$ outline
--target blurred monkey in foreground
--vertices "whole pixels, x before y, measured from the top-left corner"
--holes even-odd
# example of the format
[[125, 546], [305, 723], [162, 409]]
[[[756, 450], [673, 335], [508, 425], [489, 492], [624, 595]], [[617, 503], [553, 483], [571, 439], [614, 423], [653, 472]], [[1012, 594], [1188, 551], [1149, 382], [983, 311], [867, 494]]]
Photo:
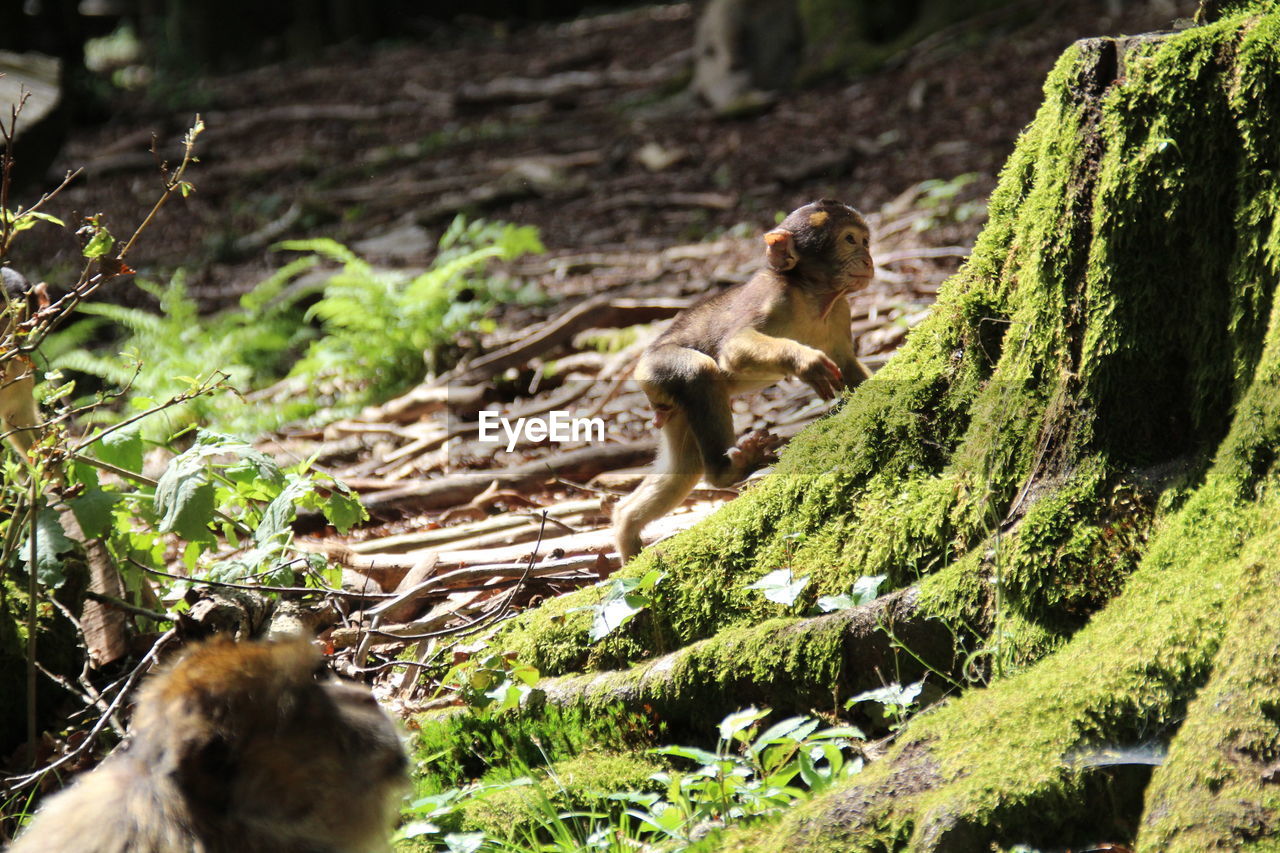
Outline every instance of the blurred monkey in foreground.
[[385, 850], [406, 777], [406, 758], [395, 726], [366, 689], [351, 685], [318, 682], [321, 658], [307, 642], [244, 643], [216, 640], [199, 647], [143, 686], [128, 742], [95, 769], [46, 803], [9, 853], [350, 853]]
[[36, 435], [35, 427], [40, 421], [34, 397], [35, 369], [31, 360], [18, 349], [21, 339], [18, 333], [20, 324], [29, 319], [34, 312], [48, 305], [47, 292], [43, 285], [31, 286], [25, 277], [8, 267], [0, 267], [0, 277], [3, 281], [3, 302], [0, 306], [0, 423], [10, 442], [20, 454], [25, 453], [34, 442]]
[[789, 375], [801, 378], [823, 399], [832, 399], [843, 388], [853, 388], [870, 375], [856, 357], [846, 294], [867, 287], [874, 274], [869, 227], [860, 213], [841, 202], [825, 199], [798, 208], [764, 236], [766, 266], [745, 283], [710, 297], [682, 312], [643, 353], [635, 374], [656, 412], [655, 422], [663, 431], [656, 467], [613, 511], [617, 547], [624, 563], [641, 550], [642, 527], [679, 505], [703, 475], [714, 486], [730, 486], [771, 460], [776, 438], [758, 431], [735, 443], [730, 397], [735, 393], [763, 388]]

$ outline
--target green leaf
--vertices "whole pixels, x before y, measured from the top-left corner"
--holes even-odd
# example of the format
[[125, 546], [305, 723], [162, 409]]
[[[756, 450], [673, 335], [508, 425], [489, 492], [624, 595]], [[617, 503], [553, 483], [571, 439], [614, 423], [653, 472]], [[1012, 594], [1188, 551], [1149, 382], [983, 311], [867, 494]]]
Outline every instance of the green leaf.
[[90, 259], [94, 259], [103, 257], [110, 253], [115, 243], [114, 237], [104, 228], [98, 228], [82, 251], [83, 256]]
[[334, 490], [329, 496], [324, 503], [322, 511], [326, 519], [340, 534], [345, 534], [355, 526], [369, 518], [368, 512], [360, 502], [358, 497], [353, 494], [348, 495]]
[[590, 632], [591, 642], [599, 641], [620, 627], [648, 606], [650, 599], [646, 596], [635, 594], [626, 594], [618, 597], [611, 597], [595, 608], [593, 623]]
[[262, 545], [287, 532], [296, 514], [297, 499], [311, 488], [309, 482], [296, 478], [270, 502], [264, 511], [254, 535], [255, 544]]
[[108, 492], [99, 488], [91, 488], [67, 502], [86, 537], [93, 538], [104, 537], [113, 527], [113, 510], [120, 496], [117, 492]]
[[722, 759], [716, 754], [699, 748], [674, 745], [655, 748], [649, 751], [655, 754], [686, 758], [702, 765], [714, 765]]
[[476, 853], [484, 845], [486, 838], [485, 833], [450, 833], [444, 837], [444, 842], [450, 853]]
[[215, 489], [207, 480], [204, 468], [183, 454], [173, 460], [160, 479], [155, 494], [155, 507], [161, 518], [159, 529], [163, 532], [172, 532], [188, 541], [213, 541], [214, 537], [208, 526], [213, 519], [215, 503]]
[[140, 473], [143, 466], [143, 444], [140, 434], [136, 428], [118, 430], [92, 442], [97, 458], [101, 461], [134, 473]]
[[819, 725], [819, 721], [810, 717], [797, 716], [781, 720], [760, 734], [755, 740], [751, 748], [751, 752], [757, 754], [765, 747], [779, 743], [796, 743], [803, 740]]
[[816, 601], [817, 607], [824, 613], [851, 609], [859, 605], [850, 595], [844, 594], [834, 596], [825, 596], [819, 597]]
[[886, 579], [887, 575], [861, 576], [854, 584], [852, 588], [852, 596], [856, 604], [860, 605], [868, 603], [876, 598], [880, 587]]
[[[61, 555], [74, 549], [75, 543], [67, 537], [61, 523], [59, 514], [54, 510], [46, 508], [39, 511], [35, 521], [35, 571], [40, 584], [46, 588], [55, 589], [61, 586], [65, 579]], [[32, 547], [30, 532], [20, 547], [20, 557], [28, 572], [32, 570]]]
[[771, 713], [770, 709], [759, 710], [754, 707], [747, 708], [730, 714], [719, 723], [719, 735], [722, 740], [729, 741], [736, 735], [748, 728]]
[[760, 590], [766, 599], [785, 606], [789, 606], [793, 604], [808, 584], [811, 579], [807, 576], [795, 580], [790, 568], [782, 568], [769, 573], [744, 588]]

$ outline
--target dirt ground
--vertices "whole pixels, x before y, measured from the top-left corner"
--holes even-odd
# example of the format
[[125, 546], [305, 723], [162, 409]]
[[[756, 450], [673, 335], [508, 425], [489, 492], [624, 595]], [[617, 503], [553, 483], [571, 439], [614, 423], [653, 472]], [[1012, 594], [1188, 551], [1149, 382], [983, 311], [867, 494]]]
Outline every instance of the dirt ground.
[[[457, 210], [538, 226], [552, 254], [614, 249], [639, 253], [705, 239], [743, 222], [752, 234], [771, 224], [775, 214], [817, 197], [833, 196], [874, 212], [921, 181], [976, 174], [962, 197], [985, 199], [1017, 135], [1037, 108], [1043, 77], [1062, 50], [1076, 38], [1165, 28], [1193, 11], [1190, 0], [1017, 3], [1007, 13], [950, 29], [897, 57], [884, 71], [857, 81], [832, 81], [786, 94], [772, 110], [745, 118], [719, 119], [682, 92], [688, 81], [696, 10], [688, 4], [648, 7], [565, 23], [518, 29], [474, 22], [441, 29], [428, 43], [330, 51], [309, 61], [202, 79], [169, 96], [174, 107], [122, 93], [104, 125], [75, 131], [53, 171], [83, 167], [86, 173], [50, 209], [63, 217], [101, 212], [116, 233], [130, 232], [157, 196], [159, 180], [148, 146], [154, 133], [164, 158], [177, 159], [177, 142], [197, 111], [209, 127], [200, 144], [195, 196], [169, 206], [130, 259], [143, 274], [163, 278], [174, 266], [186, 267], [193, 290], [213, 308], [249, 288], [283, 261], [266, 248], [277, 239], [324, 235], [351, 243], [391, 233], [369, 253], [386, 264], [424, 264], [434, 238]], [[39, 229], [23, 236], [12, 262], [51, 280], [69, 275], [78, 253], [71, 234]], [[981, 223], [981, 215], [940, 226], [920, 236], [925, 245], [969, 244]], [[123, 291], [108, 298], [134, 301]]]

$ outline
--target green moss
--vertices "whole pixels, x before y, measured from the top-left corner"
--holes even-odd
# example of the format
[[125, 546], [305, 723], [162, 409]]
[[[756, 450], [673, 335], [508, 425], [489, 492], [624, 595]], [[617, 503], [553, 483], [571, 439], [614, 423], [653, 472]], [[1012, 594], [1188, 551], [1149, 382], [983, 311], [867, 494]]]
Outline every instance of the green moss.
[[547, 707], [528, 713], [483, 714], [467, 711], [421, 716], [414, 720], [415, 788], [419, 796], [438, 793], [484, 777], [493, 778], [494, 770], [508, 778], [530, 768], [577, 756], [597, 742], [619, 747], [656, 746], [665, 728], [645, 715], [603, 704], [590, 709]]
[[660, 786], [650, 777], [666, 768], [660, 763], [640, 754], [593, 751], [554, 764], [536, 773], [533, 786], [507, 786], [484, 796], [469, 800], [464, 809], [463, 828], [483, 831], [491, 837], [512, 839], [533, 835], [541, 823], [557, 820], [564, 811], [578, 812], [619, 813], [622, 807], [619, 803], [608, 799], [611, 794], [660, 790]]
[[1146, 795], [1146, 820], [1139, 839], [1139, 849], [1157, 851], [1245, 850], [1249, 842], [1271, 837], [1267, 849], [1273, 849], [1280, 806], [1280, 794], [1273, 782], [1275, 763], [1280, 756], [1280, 730], [1276, 729], [1280, 702], [1280, 649], [1274, 632], [1274, 615], [1280, 608], [1280, 573], [1274, 555], [1275, 536], [1266, 562], [1249, 563], [1230, 608], [1234, 613], [1214, 665], [1214, 675], [1188, 708], [1187, 717], [1165, 763], [1156, 770]]

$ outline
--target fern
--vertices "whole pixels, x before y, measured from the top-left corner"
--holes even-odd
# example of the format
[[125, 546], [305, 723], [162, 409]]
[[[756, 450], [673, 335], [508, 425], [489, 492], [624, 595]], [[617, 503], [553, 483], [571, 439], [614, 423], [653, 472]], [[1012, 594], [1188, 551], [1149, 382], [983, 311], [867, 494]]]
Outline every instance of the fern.
[[163, 333], [166, 325], [164, 319], [147, 311], [108, 303], [83, 303], [78, 308], [78, 313], [103, 318], [124, 327], [137, 336], [153, 336]]
[[[441, 237], [436, 263], [416, 277], [376, 269], [345, 246], [330, 239], [287, 241], [278, 247], [311, 253], [286, 264], [240, 299], [240, 309], [202, 318], [179, 272], [166, 286], [140, 281], [139, 286], [159, 300], [161, 314], [102, 303], [82, 304], [80, 311], [98, 321], [111, 320], [127, 332], [120, 346], [130, 351], [131, 360], [98, 355], [83, 348], [89, 332], [63, 332], [46, 343], [53, 366], [95, 377], [117, 386], [133, 380], [132, 393], [143, 406], [169, 397], [219, 369], [229, 375], [231, 386], [247, 391], [284, 379], [285, 392], [249, 407], [229, 394], [195, 399], [157, 420], [150, 437], [200, 421], [230, 432], [255, 432], [309, 416], [322, 409], [349, 411], [420, 380], [427, 370], [448, 368], [478, 333], [492, 326], [484, 317], [496, 304], [537, 301], [542, 295], [534, 288], [489, 269], [493, 262], [544, 250], [535, 228], [457, 218]], [[294, 287], [297, 278], [327, 260], [342, 266], [326, 279]], [[297, 308], [298, 300], [320, 290], [323, 296], [304, 313]], [[142, 362], [143, 371], [135, 379], [133, 363]]]

